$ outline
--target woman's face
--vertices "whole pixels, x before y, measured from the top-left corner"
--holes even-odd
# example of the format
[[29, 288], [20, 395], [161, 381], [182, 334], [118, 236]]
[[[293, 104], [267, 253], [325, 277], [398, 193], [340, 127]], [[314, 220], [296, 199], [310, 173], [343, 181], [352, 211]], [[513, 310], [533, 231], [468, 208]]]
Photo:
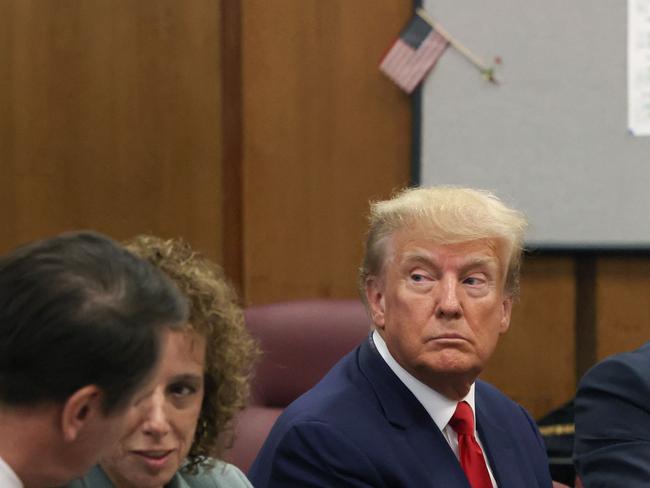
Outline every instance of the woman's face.
[[129, 413], [129, 421], [125, 434], [113, 451], [99, 463], [114, 484], [120, 488], [160, 488], [171, 479], [187, 456], [193, 441], [204, 394], [205, 339], [196, 333], [187, 331], [174, 331], [169, 334], [161, 346], [160, 364], [154, 376], [142, 395], [138, 396]]

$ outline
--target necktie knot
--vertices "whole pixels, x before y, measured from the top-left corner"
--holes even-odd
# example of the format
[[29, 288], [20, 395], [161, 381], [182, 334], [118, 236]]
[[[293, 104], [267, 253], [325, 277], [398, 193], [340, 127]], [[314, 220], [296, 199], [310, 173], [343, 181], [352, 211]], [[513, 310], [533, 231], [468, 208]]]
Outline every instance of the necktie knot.
[[457, 404], [457, 408], [448, 424], [460, 435], [474, 435], [474, 415], [471, 407], [467, 402], [462, 401]]

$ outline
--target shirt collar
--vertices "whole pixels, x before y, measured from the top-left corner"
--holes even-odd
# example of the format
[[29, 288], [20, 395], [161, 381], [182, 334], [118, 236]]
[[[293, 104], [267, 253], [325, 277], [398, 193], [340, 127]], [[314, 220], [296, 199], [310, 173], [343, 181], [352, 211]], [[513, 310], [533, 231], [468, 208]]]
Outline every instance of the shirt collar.
[[[379, 353], [389, 367], [411, 392], [423, 406], [431, 417], [434, 422], [441, 431], [445, 429], [456, 409], [458, 401], [449, 399], [423, 383], [417, 379], [407, 371], [393, 358], [388, 349], [385, 342], [376, 329], [372, 335], [373, 341]], [[473, 382], [469, 391], [461, 401], [466, 401], [471, 407], [474, 414], [474, 425], [476, 425], [475, 412], [475, 385]]]
[[[23, 484], [11, 467], [0, 457], [0, 486], [7, 486], [11, 488], [23, 488]], [[2, 484], [3, 478], [9, 485]]]

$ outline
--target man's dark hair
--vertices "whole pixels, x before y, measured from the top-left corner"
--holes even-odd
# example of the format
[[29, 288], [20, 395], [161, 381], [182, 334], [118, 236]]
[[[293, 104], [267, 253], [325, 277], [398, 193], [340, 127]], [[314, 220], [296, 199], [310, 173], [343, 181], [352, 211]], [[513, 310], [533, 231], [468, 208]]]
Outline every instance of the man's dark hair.
[[88, 231], [67, 233], [20, 247], [0, 259], [0, 403], [15, 406], [29, 406], [45, 402], [63, 402], [79, 388], [93, 384], [101, 388], [105, 394], [103, 406], [106, 413], [119, 409], [127, 402], [154, 365], [158, 356], [160, 326], [178, 326], [187, 319], [187, 302], [170, 280], [154, 267], [131, 254], [114, 241], [100, 234]]

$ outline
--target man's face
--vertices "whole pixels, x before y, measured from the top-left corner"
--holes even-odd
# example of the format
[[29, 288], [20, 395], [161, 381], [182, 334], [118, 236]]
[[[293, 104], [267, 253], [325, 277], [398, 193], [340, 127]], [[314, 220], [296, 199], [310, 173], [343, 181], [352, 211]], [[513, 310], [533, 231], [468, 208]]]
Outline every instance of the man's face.
[[382, 276], [369, 281], [366, 291], [373, 319], [391, 354], [399, 364], [422, 382], [451, 398], [464, 396], [494, 351], [499, 337], [509, 327], [512, 299], [504, 290], [504, 269], [500, 247], [493, 241], [485, 239], [445, 245], [437, 244], [427, 236], [426, 229], [408, 229], [397, 231], [389, 240]]

